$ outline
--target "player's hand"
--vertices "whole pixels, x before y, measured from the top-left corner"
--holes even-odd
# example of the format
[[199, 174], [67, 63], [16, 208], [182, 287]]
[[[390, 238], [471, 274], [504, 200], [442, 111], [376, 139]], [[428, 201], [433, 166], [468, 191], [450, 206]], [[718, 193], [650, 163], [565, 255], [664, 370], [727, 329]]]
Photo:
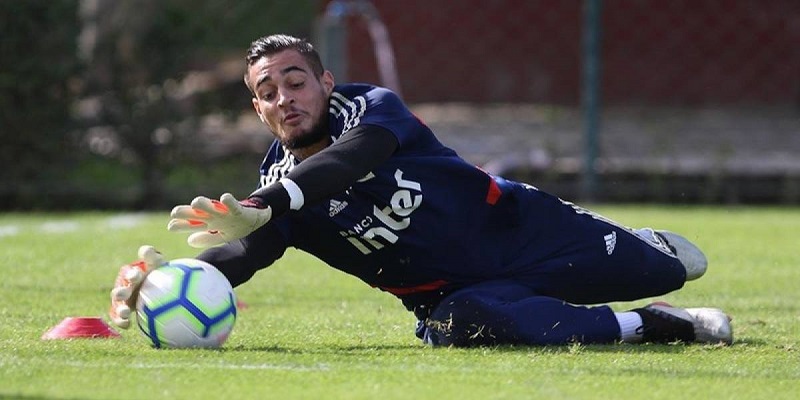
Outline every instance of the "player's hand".
[[140, 247], [138, 251], [138, 260], [132, 263], [120, 267], [113, 289], [111, 291], [111, 305], [109, 311], [109, 316], [112, 322], [117, 326], [123, 329], [129, 328], [131, 320], [132, 310], [135, 309], [139, 290], [143, 281], [149, 272], [165, 263], [163, 256], [152, 246], [145, 245]]
[[206, 248], [229, 242], [246, 236], [267, 223], [271, 219], [272, 211], [270, 207], [248, 199], [240, 202], [229, 193], [225, 193], [221, 196], [219, 201], [200, 196], [195, 198], [190, 205], [183, 205], [177, 206], [172, 210], [168, 230], [172, 232], [192, 232], [187, 241], [190, 246], [197, 248]]

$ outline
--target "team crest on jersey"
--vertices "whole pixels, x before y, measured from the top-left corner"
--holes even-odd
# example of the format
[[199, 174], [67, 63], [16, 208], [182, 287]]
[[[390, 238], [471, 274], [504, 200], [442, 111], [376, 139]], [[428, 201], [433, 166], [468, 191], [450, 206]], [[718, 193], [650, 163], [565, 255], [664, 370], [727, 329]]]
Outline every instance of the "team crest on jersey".
[[606, 250], [608, 255], [612, 255], [613, 252], [615, 248], [617, 241], [617, 235], [615, 231], [612, 231], [611, 233], [604, 236], [605, 246], [606, 244]]
[[329, 209], [329, 217], [333, 217], [339, 213], [347, 207], [348, 205], [347, 201], [340, 201], [333, 199], [330, 200]]

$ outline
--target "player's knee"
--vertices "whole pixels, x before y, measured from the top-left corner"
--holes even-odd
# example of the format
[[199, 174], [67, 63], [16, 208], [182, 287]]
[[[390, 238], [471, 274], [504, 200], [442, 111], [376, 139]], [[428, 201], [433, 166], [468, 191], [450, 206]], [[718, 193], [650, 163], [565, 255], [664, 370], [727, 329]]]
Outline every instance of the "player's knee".
[[437, 346], [446, 346], [465, 347], [494, 344], [497, 339], [495, 321], [498, 317], [492, 313], [491, 305], [480, 296], [473, 293], [457, 293], [445, 299], [435, 309], [431, 315], [425, 322], [426, 333], [425, 342]]

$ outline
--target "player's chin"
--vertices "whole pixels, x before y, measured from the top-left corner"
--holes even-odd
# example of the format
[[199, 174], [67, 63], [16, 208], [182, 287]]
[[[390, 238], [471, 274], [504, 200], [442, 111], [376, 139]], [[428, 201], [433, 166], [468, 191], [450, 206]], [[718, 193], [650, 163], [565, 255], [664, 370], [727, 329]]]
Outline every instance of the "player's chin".
[[301, 149], [313, 145], [317, 143], [326, 136], [325, 131], [319, 131], [309, 128], [296, 127], [295, 129], [289, 130], [284, 130], [284, 134], [281, 141], [284, 146], [290, 149]]
[[281, 141], [284, 146], [290, 149], [294, 149], [298, 148], [303, 147], [302, 145], [305, 141], [303, 134], [297, 134], [285, 133], [282, 138]]
[[307, 136], [310, 129], [302, 125], [284, 125], [283, 128], [284, 136], [290, 141], [295, 141], [300, 140], [304, 137]]

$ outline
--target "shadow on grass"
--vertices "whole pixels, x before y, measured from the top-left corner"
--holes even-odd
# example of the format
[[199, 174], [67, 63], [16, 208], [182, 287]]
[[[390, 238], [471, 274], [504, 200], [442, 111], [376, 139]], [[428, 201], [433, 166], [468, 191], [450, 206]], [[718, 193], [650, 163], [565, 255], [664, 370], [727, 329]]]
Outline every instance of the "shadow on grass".
[[517, 353], [564, 354], [587, 353], [613, 353], [626, 354], [641, 353], [680, 354], [696, 348], [702, 348], [711, 351], [719, 349], [743, 347], [759, 347], [770, 346], [769, 342], [754, 338], [744, 338], [735, 341], [732, 346], [705, 344], [688, 344], [682, 343], [660, 344], [580, 344], [576, 343], [559, 346], [497, 345], [491, 346], [480, 346], [463, 348], [443, 347], [432, 347], [421, 344], [379, 344], [329, 345], [322, 343], [310, 343], [305, 347], [299, 347], [275, 345], [267, 346], [252, 346], [242, 345], [227, 347], [218, 350], [225, 352], [256, 352], [298, 354], [311, 354], [334, 353], [341, 355], [358, 355], [378, 352], [455, 350], [456, 351], [490, 351], [500, 353]]
[[298, 347], [274, 345], [268, 346], [250, 346], [242, 345], [226, 347], [219, 349], [219, 351], [228, 352], [261, 352], [274, 353], [297, 354], [317, 354], [324, 353], [351, 354], [355, 355], [367, 353], [382, 352], [390, 352], [408, 350], [419, 350], [425, 346], [420, 345], [382, 344], [344, 345], [325, 345], [322, 343], [310, 343], [305, 347]]
[[771, 346], [770, 342], [755, 338], [736, 339], [732, 345], [716, 344], [680, 343], [658, 344], [651, 343], [637, 344], [584, 344], [576, 343], [564, 345], [537, 346], [515, 345], [505, 345], [474, 347], [481, 349], [489, 349], [499, 352], [536, 352], [544, 354], [573, 354], [577, 352], [590, 353], [617, 353], [622, 354], [637, 353], [679, 354], [690, 350], [700, 348], [710, 350], [745, 347], [760, 347]]

